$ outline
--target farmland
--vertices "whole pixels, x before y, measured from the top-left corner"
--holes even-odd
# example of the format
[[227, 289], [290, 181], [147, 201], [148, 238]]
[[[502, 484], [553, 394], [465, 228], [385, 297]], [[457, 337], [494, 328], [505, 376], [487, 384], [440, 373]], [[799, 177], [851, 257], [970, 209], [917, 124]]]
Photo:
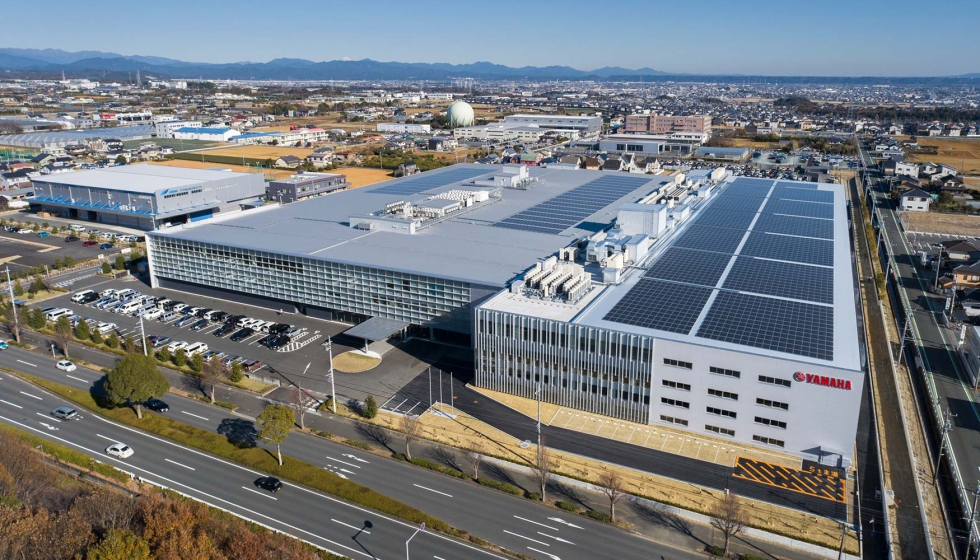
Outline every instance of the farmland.
[[226, 156], [260, 160], [271, 159], [275, 160], [279, 157], [286, 155], [293, 155], [302, 159], [313, 153], [313, 149], [294, 148], [290, 147], [266, 145], [247, 145], [241, 146], [222, 148], [206, 151], [204, 155], [209, 155]]
[[920, 146], [935, 146], [938, 152], [936, 155], [910, 153], [908, 160], [919, 163], [928, 162], [953, 166], [961, 173], [965, 175], [980, 175], [980, 138], [942, 138], [920, 137], [916, 139]]

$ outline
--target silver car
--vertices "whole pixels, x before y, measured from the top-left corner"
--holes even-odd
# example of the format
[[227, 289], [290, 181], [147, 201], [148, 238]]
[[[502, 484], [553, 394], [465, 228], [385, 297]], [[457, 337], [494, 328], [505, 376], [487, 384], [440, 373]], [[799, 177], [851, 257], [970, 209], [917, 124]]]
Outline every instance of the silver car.
[[67, 421], [70, 420], [78, 420], [82, 418], [75, 409], [66, 406], [62, 406], [52, 410], [50, 414], [54, 417], [58, 419]]

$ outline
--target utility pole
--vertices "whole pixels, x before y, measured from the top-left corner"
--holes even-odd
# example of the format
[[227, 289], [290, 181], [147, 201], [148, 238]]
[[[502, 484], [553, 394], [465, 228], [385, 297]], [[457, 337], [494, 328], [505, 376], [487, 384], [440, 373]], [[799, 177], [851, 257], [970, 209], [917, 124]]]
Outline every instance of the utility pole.
[[541, 443], [541, 386], [539, 380], [535, 395], [537, 398], [537, 419], [536, 423], [537, 439], [537, 465], [540, 469], [542, 453]]
[[429, 387], [429, 397], [428, 406], [431, 407], [432, 405], [432, 393], [431, 370], [431, 366], [428, 366], [427, 368]]
[[847, 531], [847, 525], [845, 522], [841, 522], [842, 533], [839, 550], [838, 556], [838, 560], [842, 560], [843, 558], [844, 544], [846, 539]]
[[144, 356], [148, 356], [148, 350], [146, 346], [146, 337], [144, 329], [143, 318], [142, 313], [139, 316], [139, 323], [141, 335], [141, 345], [144, 352]]
[[968, 518], [969, 522], [969, 532], [967, 553], [968, 557], [973, 547], [974, 538], [976, 531], [976, 523], [978, 515], [977, 506], [978, 508], [978, 499], [980, 499], [980, 480], [977, 481], [977, 486], [973, 492], [974, 496], [973, 505]]
[[[943, 456], [949, 443], [948, 438], [948, 432], [952, 430], [952, 424], [951, 419], [956, 417], [956, 415], [952, 414], [948, 406], [945, 413], [941, 435], [941, 444], [936, 463], [933, 485], [937, 485], [939, 476], [940, 468]], [[942, 404], [937, 400], [937, 405]]]
[[332, 411], [335, 415], [337, 412], [336, 404], [337, 402], [337, 397], [335, 389], [334, 371], [332, 355], [332, 342], [329, 335], [324, 345], [328, 353], [328, 373], [330, 378]]
[[943, 247], [940, 245], [939, 257], [936, 269], [936, 272], [934, 284], [934, 290], [938, 290], [938, 281], [942, 264], [943, 251]]
[[451, 402], [451, 413], [455, 415], [454, 402], [454, 394], [453, 381], [453, 377], [451, 372], [449, 372], [450, 376], [450, 380]]
[[[15, 327], [17, 331], [19, 333], [19, 321], [17, 311], [17, 306], [14, 302], [14, 294], [12, 286], [12, 279], [11, 281], [9, 266], [5, 268], [8, 281], [8, 287], [10, 295], [13, 317], [14, 317]], [[20, 343], [20, 337], [18, 333], [17, 340], [17, 342]]]

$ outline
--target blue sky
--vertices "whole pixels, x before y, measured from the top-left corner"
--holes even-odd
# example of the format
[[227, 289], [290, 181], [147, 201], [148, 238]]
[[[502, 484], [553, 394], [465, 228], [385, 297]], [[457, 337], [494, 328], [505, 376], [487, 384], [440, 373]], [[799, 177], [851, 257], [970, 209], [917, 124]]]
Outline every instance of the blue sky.
[[657, 0], [478, 2], [471, 0], [373, 0], [369, 2], [214, 0], [148, 2], [103, 0], [89, 1], [6, 2], [4, 20], [27, 24], [5, 26], [0, 46], [104, 51], [159, 56], [202, 62], [266, 61], [281, 57], [321, 60], [369, 58], [382, 61], [466, 63], [483, 60], [514, 66], [566, 65], [585, 70], [604, 66], [647, 67], [670, 72], [793, 75], [951, 75], [980, 72], [980, 0], [942, 0], [938, 1], [880, 0], [747, 0]]

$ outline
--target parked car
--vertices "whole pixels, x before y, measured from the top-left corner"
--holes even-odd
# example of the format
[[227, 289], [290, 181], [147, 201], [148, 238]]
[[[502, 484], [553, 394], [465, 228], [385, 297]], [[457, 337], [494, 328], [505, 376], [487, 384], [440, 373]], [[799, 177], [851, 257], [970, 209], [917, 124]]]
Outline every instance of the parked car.
[[205, 319], [200, 319], [192, 324], [189, 328], [191, 330], [198, 331], [203, 329], [210, 325], [209, 321]]
[[81, 239], [77, 236], [69, 236], [64, 238], [65, 243], [66, 242], [76, 242], [80, 240]]
[[164, 314], [163, 310], [157, 308], [153, 308], [143, 314], [142, 317], [145, 320], [152, 320], [158, 318]]
[[233, 334], [230, 338], [230, 340], [238, 342], [254, 334], [253, 330], [249, 328], [243, 328]]
[[98, 242], [94, 241], [85, 241], [84, 243], [83, 241], [83, 246], [88, 247], [90, 247], [98, 245]]
[[276, 350], [289, 343], [290, 341], [289, 337], [281, 335], [271, 340], [268, 344], [268, 348], [272, 350]]
[[197, 321], [198, 319], [192, 315], [187, 315], [174, 323], [175, 326], [179, 327], [183, 327], [191, 324]]
[[169, 405], [163, 401], [155, 398], [151, 398], [144, 403], [144, 407], [152, 411], [159, 412], [165, 412], [169, 411]]
[[117, 328], [117, 326], [115, 323], [107, 322], [101, 322], [96, 326], [96, 330], [98, 330], [101, 334], [105, 334]]
[[77, 368], [74, 363], [68, 360], [61, 360], [57, 362], [56, 367], [60, 370], [69, 372], [76, 371]]
[[0, 341], [0, 350], [4, 350], [8, 348], [8, 343], [5, 341]]
[[110, 243], [104, 243], [99, 245], [99, 249], [104, 250], [110, 249], [114, 248], [114, 244]]
[[50, 412], [51, 416], [61, 420], [78, 420], [82, 418], [75, 409], [66, 406], [62, 406], [55, 409]]
[[22, 228], [18, 230], [17, 231], [18, 234], [28, 234], [33, 233], [33, 230], [29, 228]]
[[164, 336], [157, 337], [151, 344], [154, 348], [158, 348], [163, 346], [171, 342], [171, 338]]
[[263, 363], [257, 360], [253, 360], [243, 363], [243, 369], [250, 373], [254, 372], [264, 367]]
[[222, 337], [234, 331], [237, 327], [233, 324], [226, 324], [221, 327], [213, 332], [214, 335], [218, 337]]
[[184, 348], [189, 344], [184, 341], [175, 341], [170, 343], [167, 347], [170, 352], [173, 353], [180, 349]]
[[123, 443], [114, 443], [106, 448], [106, 452], [108, 455], [123, 459], [131, 457], [135, 452], [127, 445]]
[[50, 233], [45, 231], [40, 231], [42, 232], [38, 232], [37, 235], [39, 237], [49, 237], [50, 235]]

